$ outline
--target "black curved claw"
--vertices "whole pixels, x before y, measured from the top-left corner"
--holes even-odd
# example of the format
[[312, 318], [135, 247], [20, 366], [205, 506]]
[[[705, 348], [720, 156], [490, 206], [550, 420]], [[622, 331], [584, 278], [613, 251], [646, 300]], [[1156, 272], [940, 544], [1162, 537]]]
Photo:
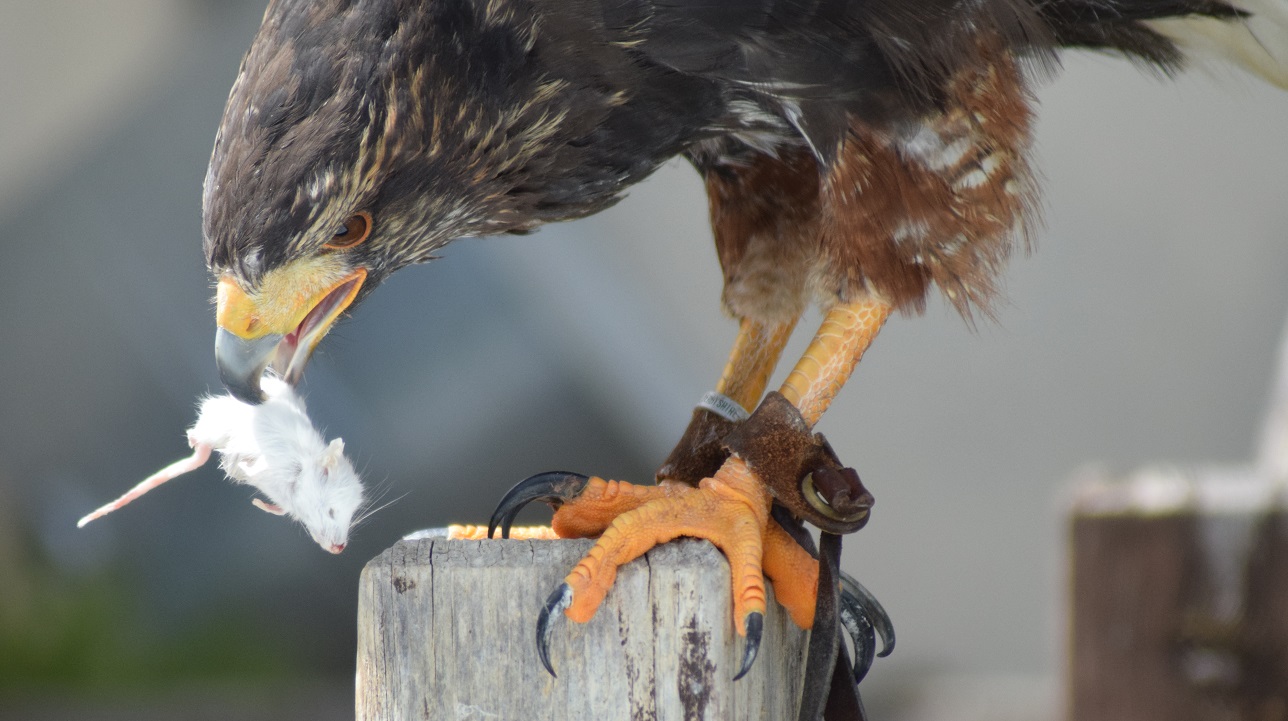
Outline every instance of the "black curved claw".
[[850, 575], [841, 572], [842, 605], [861, 610], [861, 615], [865, 616], [882, 640], [882, 650], [874, 655], [883, 658], [889, 656], [894, 650], [896, 641], [895, 632], [891, 619], [875, 596]]
[[502, 538], [508, 538], [511, 526], [515, 518], [525, 505], [533, 501], [542, 500], [557, 508], [564, 502], [578, 496], [584, 489], [589, 479], [585, 475], [562, 471], [536, 474], [520, 482], [510, 489], [501, 500], [490, 518], [488, 530], [488, 538], [492, 538], [497, 526], [501, 526]]
[[745, 624], [745, 643], [741, 668], [733, 680], [736, 681], [742, 678], [751, 668], [755, 660], [762, 637], [764, 617], [760, 612], [752, 612], [747, 617]]
[[549, 657], [549, 638], [551, 631], [549, 623], [551, 615], [561, 612], [570, 606], [573, 596], [573, 591], [567, 583], [561, 583], [559, 587], [549, 596], [538, 618], [536, 633], [536, 639], [539, 656], [542, 663], [551, 676], [557, 678]]
[[866, 612], [862, 608], [852, 604], [852, 599], [843, 595], [839, 611], [840, 622], [850, 637], [854, 648], [853, 673], [853, 681], [857, 685], [862, 681], [873, 664], [876, 647], [874, 627]]

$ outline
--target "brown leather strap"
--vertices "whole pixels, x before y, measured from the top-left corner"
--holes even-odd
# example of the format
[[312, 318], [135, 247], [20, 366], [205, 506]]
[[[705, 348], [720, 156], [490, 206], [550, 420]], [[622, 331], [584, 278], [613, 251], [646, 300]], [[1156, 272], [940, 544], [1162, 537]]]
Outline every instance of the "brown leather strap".
[[[857, 684], [854, 683], [853, 666], [845, 644], [839, 642], [822, 721], [867, 721]], [[820, 555], [811, 536], [800, 519], [795, 517], [783, 506], [775, 503], [771, 510], [771, 517], [807, 551], [817, 559]], [[829, 613], [825, 605], [829, 602], [828, 594], [818, 594], [816, 599], [815, 616], [815, 634], [819, 626], [819, 620]], [[807, 666], [802, 698], [802, 718], [810, 696], [806, 691], [811, 688], [817, 689], [817, 681], [811, 682]], [[837, 553], [837, 568], [835, 572], [829, 571], [835, 577], [839, 577], [839, 553]], [[814, 635], [811, 635], [809, 654], [813, 654]], [[820, 580], [822, 575], [822, 568], [827, 561], [820, 560]], [[830, 612], [836, 613], [839, 609], [834, 606]], [[839, 619], [831, 623], [835, 626], [839, 623]], [[821, 579], [820, 587], [824, 587]]]
[[722, 442], [726, 435], [738, 425], [707, 409], [700, 407], [695, 409], [690, 424], [676, 446], [655, 474], [657, 481], [676, 481], [695, 486], [704, 478], [713, 476], [729, 455]]
[[724, 448], [743, 459], [766, 485], [775, 499], [799, 517], [830, 533], [841, 534], [853, 532], [865, 526], [874, 501], [853, 469], [843, 467], [832, 448], [821, 434], [813, 434], [797, 408], [778, 392], [770, 392], [748, 419], [724, 437]]

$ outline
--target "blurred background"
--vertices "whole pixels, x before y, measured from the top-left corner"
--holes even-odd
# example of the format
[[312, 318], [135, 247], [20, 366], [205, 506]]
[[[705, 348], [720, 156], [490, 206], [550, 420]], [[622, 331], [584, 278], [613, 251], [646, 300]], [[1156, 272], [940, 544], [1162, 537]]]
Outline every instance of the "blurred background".
[[[263, 0], [0, 0], [0, 227], [5, 227], [0, 295], [0, 718], [351, 719], [357, 580], [363, 564], [409, 531], [454, 522], [483, 522], [508, 486], [534, 472], [561, 468], [645, 481], [685, 427], [692, 405], [719, 375], [735, 326], [719, 310], [720, 285], [701, 186], [688, 166], [673, 162], [608, 213], [526, 237], [461, 241], [441, 261], [399, 273], [323, 342], [306, 379], [311, 414], [330, 436], [341, 435], [367, 481], [394, 502], [361, 527], [342, 557], [326, 555], [297, 527], [252, 508], [249, 492], [205, 468], [80, 531], [75, 520], [187, 451], [183, 436], [202, 394], [220, 391], [212, 360], [213, 290], [200, 253], [200, 186], [224, 99], [263, 10]], [[1069, 53], [1059, 78], [1042, 84], [1036, 155], [1044, 176], [1046, 223], [1034, 255], [1014, 261], [998, 319], [972, 330], [936, 299], [924, 317], [892, 319], [821, 427], [879, 500], [870, 526], [847, 542], [846, 566], [882, 599], [899, 629], [899, 650], [876, 666], [865, 688], [880, 718], [962, 717], [979, 698], [1009, 698], [990, 718], [1056, 718], [1064, 663], [1065, 489], [1072, 474], [1089, 462], [1124, 471], [1154, 460], [1201, 463], [1243, 460], [1253, 451], [1288, 297], [1288, 95], [1234, 74], [1196, 72], [1166, 83], [1112, 58]], [[794, 349], [802, 348], [816, 315], [803, 321]]]

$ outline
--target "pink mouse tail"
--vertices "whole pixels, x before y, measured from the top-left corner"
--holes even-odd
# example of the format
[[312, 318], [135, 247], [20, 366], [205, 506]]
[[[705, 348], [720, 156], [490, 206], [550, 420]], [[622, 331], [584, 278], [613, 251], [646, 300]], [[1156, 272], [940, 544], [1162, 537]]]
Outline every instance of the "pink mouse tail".
[[90, 522], [127, 505], [151, 490], [176, 477], [196, 469], [206, 463], [213, 449], [209, 444], [199, 443], [194, 446], [192, 455], [169, 465], [153, 474], [120, 497], [80, 519], [77, 524], [77, 528], [82, 528]]

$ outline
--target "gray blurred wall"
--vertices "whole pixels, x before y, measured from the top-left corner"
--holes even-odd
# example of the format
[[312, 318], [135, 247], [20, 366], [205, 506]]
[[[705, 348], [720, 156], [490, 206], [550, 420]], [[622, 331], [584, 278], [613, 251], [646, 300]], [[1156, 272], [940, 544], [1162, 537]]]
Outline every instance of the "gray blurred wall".
[[[117, 0], [98, 2], [0, 0], [0, 227], [6, 228], [0, 302], [0, 503], [16, 509], [64, 574], [123, 566], [159, 622], [178, 624], [213, 605], [247, 604], [284, 631], [280, 642], [318, 653], [332, 673], [350, 673], [355, 588], [362, 563], [414, 528], [483, 519], [507, 486], [532, 472], [563, 468], [644, 481], [682, 429], [692, 404], [716, 379], [735, 328], [718, 310], [719, 275], [706, 224], [703, 191], [689, 167], [673, 162], [608, 213], [526, 237], [463, 241], [438, 262], [397, 275], [324, 343], [307, 379], [311, 411], [332, 435], [342, 435], [368, 479], [398, 501], [371, 520], [339, 559], [322, 554], [298, 529], [251, 508], [248, 493], [204, 470], [78, 533], [74, 519], [186, 451], [181, 437], [200, 394], [219, 389], [211, 360], [212, 290], [199, 253], [200, 183], [224, 98], [263, 7], [250, 1]], [[1234, 74], [1193, 72], [1163, 83], [1115, 59], [1071, 53], [1059, 78], [1042, 86], [1036, 157], [1044, 175], [1046, 222], [1033, 256], [1014, 261], [999, 317], [973, 331], [936, 300], [924, 317], [892, 320], [821, 427], [878, 498], [871, 525], [847, 543], [847, 567], [880, 596], [900, 629], [899, 651], [872, 674], [874, 687], [895, 688], [935, 676], [1052, 678], [1062, 669], [1064, 555], [1063, 488], [1075, 469], [1094, 461], [1122, 471], [1150, 461], [1239, 461], [1252, 452], [1288, 295], [1288, 95]]]

